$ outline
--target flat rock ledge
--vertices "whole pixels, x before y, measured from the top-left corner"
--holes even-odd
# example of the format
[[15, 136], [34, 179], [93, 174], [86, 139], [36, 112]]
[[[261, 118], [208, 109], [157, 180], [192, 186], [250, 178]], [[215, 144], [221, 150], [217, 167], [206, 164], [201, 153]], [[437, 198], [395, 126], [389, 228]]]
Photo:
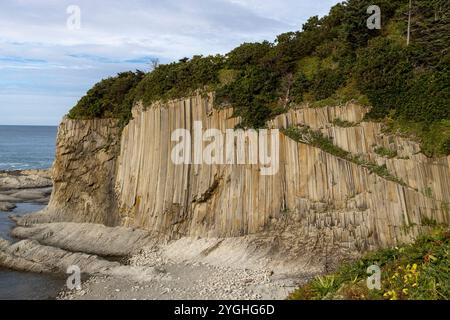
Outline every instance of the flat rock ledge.
[[0, 211], [7, 212], [11, 211], [16, 208], [16, 205], [13, 203], [0, 201]]
[[0, 238], [0, 266], [14, 270], [21, 271], [41, 273], [57, 273], [64, 274], [70, 266], [78, 266], [83, 274], [89, 275], [118, 277], [135, 281], [149, 281], [166, 276], [151, 267], [139, 267], [127, 266], [115, 261], [109, 261], [97, 256], [78, 252], [72, 252], [54, 247], [41, 245], [37, 241], [29, 240], [24, 240], [16, 243], [12, 243]]
[[50, 173], [50, 170], [27, 170], [25, 171], [0, 171], [0, 211], [5, 212], [10, 212], [15, 208], [17, 203], [28, 202], [47, 204], [49, 201], [50, 196], [52, 192], [52, 181]]
[[74, 252], [81, 252], [106, 257], [122, 257], [130, 255], [139, 251], [142, 247], [150, 245], [153, 241], [149, 233], [143, 230], [123, 227], [115, 227], [113, 228], [98, 224], [64, 222], [60, 223], [53, 223], [39, 224], [28, 227], [16, 227], [12, 232], [13, 236], [20, 239], [29, 239], [38, 241], [40, 244], [48, 246], [55, 247]]
[[40, 188], [51, 187], [52, 185], [51, 173], [50, 170], [24, 170], [20, 171], [0, 171], [0, 191], [15, 189], [25, 189]]

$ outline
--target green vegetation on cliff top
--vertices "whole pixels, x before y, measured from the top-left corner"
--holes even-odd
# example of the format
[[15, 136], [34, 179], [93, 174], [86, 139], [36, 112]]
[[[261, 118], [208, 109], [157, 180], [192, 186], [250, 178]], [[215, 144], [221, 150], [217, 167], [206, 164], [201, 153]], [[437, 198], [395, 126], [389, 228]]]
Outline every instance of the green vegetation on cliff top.
[[93, 87], [69, 113], [69, 117], [75, 119], [101, 117], [113, 117], [121, 119], [124, 125], [131, 117], [131, 109], [135, 101], [142, 100], [146, 106], [155, 101], [186, 97], [197, 90], [215, 91], [217, 107], [232, 105], [237, 115], [242, 117], [241, 127], [263, 127], [268, 119], [285, 111], [293, 105], [309, 102], [314, 106], [338, 105], [352, 100], [373, 107], [367, 117], [372, 120], [386, 121], [392, 131], [414, 136], [422, 143], [423, 151], [428, 155], [450, 155], [450, 2], [446, 0], [415, 0], [413, 4], [411, 38], [410, 46], [406, 45], [408, 1], [394, 0], [378, 0], [382, 15], [382, 30], [369, 30], [366, 25], [368, 16], [367, 9], [373, 2], [369, 0], [348, 0], [333, 7], [328, 15], [322, 18], [312, 17], [303, 26], [302, 31], [285, 33], [278, 36], [275, 42], [245, 43], [225, 55], [186, 58], [174, 63], [159, 66], [149, 73], [129, 72], [102, 81]]

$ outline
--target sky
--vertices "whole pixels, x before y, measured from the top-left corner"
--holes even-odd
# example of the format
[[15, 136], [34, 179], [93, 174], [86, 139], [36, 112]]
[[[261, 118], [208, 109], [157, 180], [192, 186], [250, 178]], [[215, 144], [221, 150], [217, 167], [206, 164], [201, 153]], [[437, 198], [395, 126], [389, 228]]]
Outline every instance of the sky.
[[225, 54], [241, 43], [266, 40], [273, 41], [279, 33], [300, 30], [303, 23], [311, 16], [327, 14], [331, 6], [341, 1], [333, 0], [128, 0], [0, 0], [0, 125], [58, 125], [62, 118], [93, 85], [102, 79], [123, 71], [136, 70], [149, 71], [151, 59], [157, 58], [162, 64], [199, 54]]

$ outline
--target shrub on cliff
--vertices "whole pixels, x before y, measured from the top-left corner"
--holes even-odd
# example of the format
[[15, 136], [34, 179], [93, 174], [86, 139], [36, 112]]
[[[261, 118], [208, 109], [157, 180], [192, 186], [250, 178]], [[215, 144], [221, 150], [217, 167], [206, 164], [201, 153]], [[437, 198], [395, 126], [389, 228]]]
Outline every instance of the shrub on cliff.
[[134, 99], [137, 84], [143, 79], [144, 73], [140, 71], [128, 72], [119, 73], [116, 77], [112, 77], [105, 79], [98, 83], [91, 89], [87, 93], [68, 114], [69, 118], [74, 119], [99, 118], [118, 118], [125, 122], [129, 120]]
[[149, 73], [126, 73], [100, 82], [76, 105], [69, 115], [74, 118], [105, 117], [111, 116], [121, 118], [125, 123], [130, 117], [132, 104], [141, 99], [147, 106], [154, 101], [185, 97], [197, 90], [215, 91], [217, 107], [229, 105], [234, 107], [236, 114], [242, 118], [241, 127], [263, 127], [267, 120], [292, 106], [305, 102], [312, 102], [314, 106], [340, 104], [353, 100], [373, 106], [370, 115], [371, 119], [396, 121], [409, 126], [411, 133], [421, 141], [426, 152], [431, 155], [448, 154], [446, 144], [450, 139], [450, 135], [443, 131], [446, 136], [433, 145], [425, 128], [450, 119], [449, 70], [448, 66], [450, 42], [450, 2], [445, 0], [415, 0], [412, 17], [412, 43], [407, 47], [406, 39], [408, 3], [404, 1], [381, 0], [377, 2], [382, 11], [382, 30], [368, 30], [366, 23], [368, 17], [367, 8], [374, 3], [370, 0], [348, 0], [333, 7], [328, 16], [311, 18], [302, 26], [302, 31], [290, 32], [279, 35], [274, 42], [246, 43], [226, 54], [206, 57], [198, 56], [159, 66]]
[[219, 82], [219, 72], [223, 66], [223, 57], [219, 55], [203, 57], [201, 56], [195, 56], [191, 59], [183, 59], [178, 62], [164, 65], [160, 65], [154, 70], [146, 75], [136, 89], [136, 98], [144, 101], [147, 105], [159, 100], [163, 100], [186, 97], [198, 89], [213, 89], [213, 86]]

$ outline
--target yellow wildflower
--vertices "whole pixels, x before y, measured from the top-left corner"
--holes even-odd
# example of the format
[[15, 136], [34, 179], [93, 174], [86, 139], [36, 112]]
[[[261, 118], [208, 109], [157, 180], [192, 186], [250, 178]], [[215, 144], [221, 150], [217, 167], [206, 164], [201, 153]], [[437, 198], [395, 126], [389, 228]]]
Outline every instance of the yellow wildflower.
[[393, 290], [391, 290], [387, 292], [383, 295], [385, 298], [389, 298], [391, 300], [397, 300], [397, 293]]

